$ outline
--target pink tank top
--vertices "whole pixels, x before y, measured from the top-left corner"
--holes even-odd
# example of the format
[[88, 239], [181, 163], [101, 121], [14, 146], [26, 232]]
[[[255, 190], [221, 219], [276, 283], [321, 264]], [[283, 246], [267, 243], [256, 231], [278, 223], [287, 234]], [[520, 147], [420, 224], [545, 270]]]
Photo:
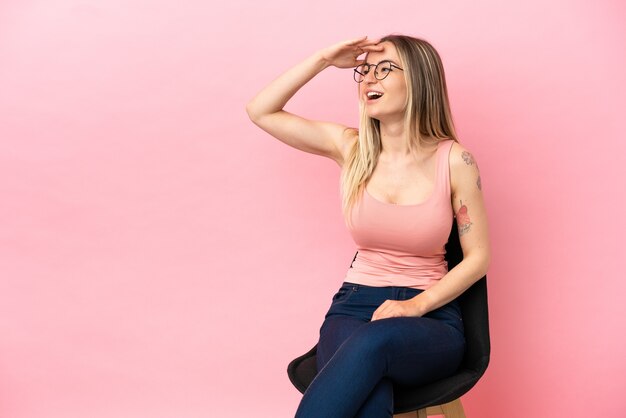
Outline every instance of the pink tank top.
[[427, 289], [443, 277], [449, 271], [445, 257], [445, 248], [453, 222], [449, 169], [449, 153], [454, 140], [445, 140], [437, 143], [436, 158], [436, 173], [434, 189], [430, 196], [422, 203], [411, 205], [400, 205], [382, 202], [373, 197], [365, 189], [351, 213], [353, 225], [349, 230], [357, 246], [358, 252], [343, 281], [371, 286], [400, 286], [421, 289]]

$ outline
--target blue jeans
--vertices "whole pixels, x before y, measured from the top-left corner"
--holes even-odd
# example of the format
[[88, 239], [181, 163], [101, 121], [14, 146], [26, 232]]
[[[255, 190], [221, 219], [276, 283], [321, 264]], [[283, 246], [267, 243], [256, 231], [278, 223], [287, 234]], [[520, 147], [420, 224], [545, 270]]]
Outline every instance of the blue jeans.
[[421, 317], [395, 317], [371, 321], [372, 314], [386, 299], [407, 301], [423, 291], [406, 287], [375, 287], [345, 282], [333, 297], [330, 308], [320, 329], [320, 336], [317, 348], [317, 375], [305, 392], [296, 412], [295, 418], [380, 418], [393, 416], [393, 384], [410, 385], [422, 385], [454, 374], [460, 365], [465, 351], [465, 338], [459, 302], [455, 300]]

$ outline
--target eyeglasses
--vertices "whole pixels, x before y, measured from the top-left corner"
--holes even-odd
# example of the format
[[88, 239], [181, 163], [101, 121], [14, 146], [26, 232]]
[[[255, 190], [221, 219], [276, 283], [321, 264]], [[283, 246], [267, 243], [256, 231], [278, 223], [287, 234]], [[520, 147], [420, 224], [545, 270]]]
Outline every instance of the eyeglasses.
[[394, 64], [389, 61], [382, 61], [377, 64], [362, 64], [356, 67], [353, 74], [354, 80], [358, 83], [362, 82], [365, 77], [369, 72], [371, 67], [375, 67], [374, 75], [376, 79], [381, 80], [385, 79], [389, 74], [392, 70], [392, 66], [403, 71], [403, 69]]

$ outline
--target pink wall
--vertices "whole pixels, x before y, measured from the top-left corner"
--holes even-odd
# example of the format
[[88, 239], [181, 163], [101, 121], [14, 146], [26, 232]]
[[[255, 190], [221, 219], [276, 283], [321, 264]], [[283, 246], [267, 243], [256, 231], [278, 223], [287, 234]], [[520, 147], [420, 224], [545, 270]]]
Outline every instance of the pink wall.
[[[244, 105], [270, 80], [318, 49], [335, 42], [368, 34], [372, 39], [393, 31], [427, 38], [442, 54], [460, 140], [478, 159], [490, 220], [493, 260], [488, 274], [493, 355], [487, 374], [463, 400], [469, 417], [625, 417], [626, 354], [623, 256], [624, 152], [623, 113], [626, 96], [624, 45], [626, 9], [619, 1], [429, 2], [420, 1], [354, 2], [317, 1], [318, 10], [289, 1], [237, 2], [178, 2], [162, 0], [54, 1], [2, 1], [0, 15], [0, 416], [13, 418], [200, 417], [292, 417], [301, 396], [290, 384], [285, 371], [289, 361], [315, 344], [323, 316], [352, 259], [355, 247], [341, 219], [338, 189], [339, 168], [332, 161], [292, 149], [265, 134], [248, 120]], [[286, 108], [306, 117], [356, 124], [357, 108], [350, 71], [330, 68], [306, 85]]]

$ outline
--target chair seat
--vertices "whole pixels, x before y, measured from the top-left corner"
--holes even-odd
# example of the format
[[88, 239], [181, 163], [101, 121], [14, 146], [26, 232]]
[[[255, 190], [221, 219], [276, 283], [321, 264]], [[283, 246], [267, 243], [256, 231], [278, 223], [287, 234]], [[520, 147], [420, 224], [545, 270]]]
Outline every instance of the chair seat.
[[[453, 376], [421, 386], [408, 387], [400, 385], [394, 385], [394, 413], [397, 414], [416, 410], [453, 401], [468, 392], [477, 382], [485, 371], [460, 368]], [[288, 375], [292, 384], [303, 394], [317, 374], [316, 357], [317, 345], [308, 352], [292, 361], [288, 367]], [[483, 362], [486, 368], [489, 359], [484, 357]]]

